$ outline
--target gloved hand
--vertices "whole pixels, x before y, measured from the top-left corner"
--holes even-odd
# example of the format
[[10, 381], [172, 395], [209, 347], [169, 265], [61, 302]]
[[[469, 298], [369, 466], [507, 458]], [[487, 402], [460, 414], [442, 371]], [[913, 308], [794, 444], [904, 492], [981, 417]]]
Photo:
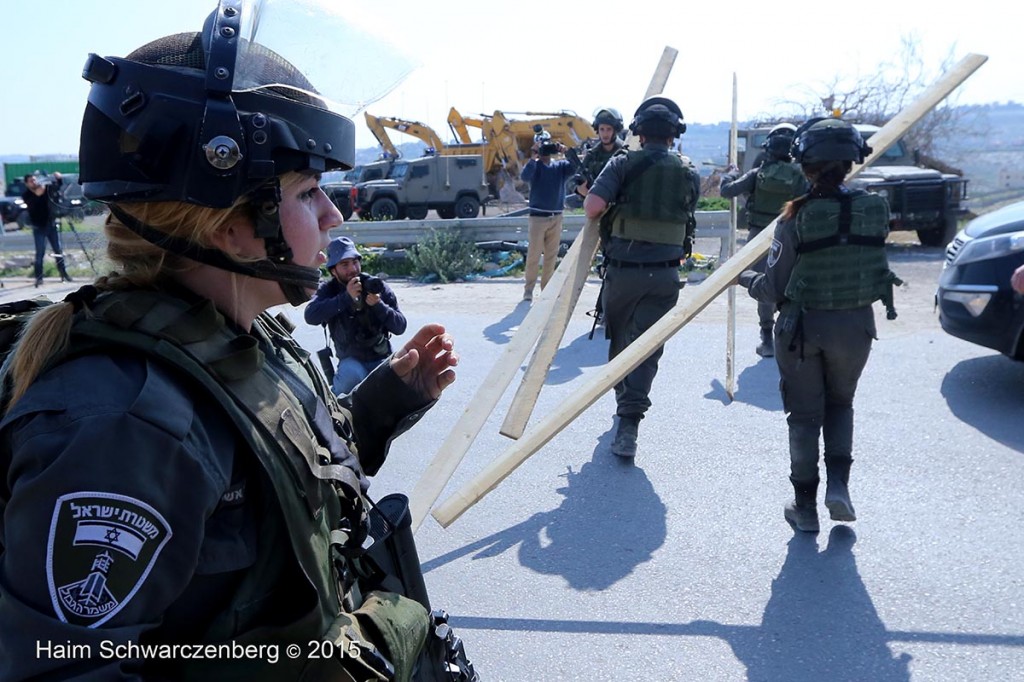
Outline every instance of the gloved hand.
[[683, 257], [688, 258], [692, 256], [693, 250], [693, 244], [694, 240], [692, 236], [686, 236], [684, 239], [684, 248]]
[[742, 287], [749, 290], [755, 280], [761, 273], [751, 270], [745, 270], [739, 275], [737, 283]]

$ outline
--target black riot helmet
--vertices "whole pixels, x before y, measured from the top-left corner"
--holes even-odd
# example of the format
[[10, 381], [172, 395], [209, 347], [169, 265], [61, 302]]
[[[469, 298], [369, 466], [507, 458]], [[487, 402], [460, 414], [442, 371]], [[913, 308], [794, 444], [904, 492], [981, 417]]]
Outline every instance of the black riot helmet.
[[866, 143], [860, 134], [850, 123], [838, 118], [812, 118], [797, 129], [792, 148], [793, 159], [802, 164], [830, 161], [847, 161], [863, 163], [864, 159], [873, 150]]
[[604, 124], [612, 126], [616, 134], [622, 131], [624, 126], [622, 115], [616, 109], [610, 108], [601, 108], [595, 112], [592, 127], [596, 133], [600, 124]]
[[638, 107], [628, 128], [634, 134], [657, 138], [676, 138], [685, 133], [686, 129], [681, 110], [675, 102], [668, 98], [660, 96], [655, 96], [647, 99]]
[[[277, 178], [290, 171], [317, 173], [354, 166], [355, 127], [350, 117], [362, 106], [384, 94], [410, 71], [400, 55], [371, 60], [358, 80], [334, 53], [329, 68], [306, 41], [312, 30], [331, 26], [330, 35], [341, 43], [364, 48], [375, 43], [347, 25], [329, 0], [221, 0], [199, 33], [169, 35], [144, 45], [125, 58], [89, 55], [82, 76], [92, 83], [81, 129], [80, 177], [85, 197], [114, 204], [111, 210], [125, 226], [167, 250], [218, 267], [280, 282], [293, 303], [301, 298], [294, 288], [317, 282], [318, 272], [294, 265], [277, 216], [280, 189]], [[254, 263], [238, 264], [223, 254], [166, 237], [117, 208], [116, 203], [177, 201], [214, 208], [228, 208], [246, 197], [253, 208], [257, 236], [266, 240], [268, 259]], [[364, 89], [376, 87], [376, 96]]]
[[796, 126], [790, 123], [781, 123], [771, 129], [762, 147], [768, 154], [777, 159], [788, 159], [791, 154], [791, 148], [795, 138]]

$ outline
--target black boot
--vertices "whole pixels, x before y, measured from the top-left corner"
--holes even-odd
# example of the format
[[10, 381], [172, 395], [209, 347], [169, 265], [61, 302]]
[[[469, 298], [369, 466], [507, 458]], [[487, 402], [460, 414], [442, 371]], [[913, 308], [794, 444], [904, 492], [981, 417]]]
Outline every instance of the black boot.
[[631, 458], [635, 457], [637, 450], [638, 425], [641, 418], [633, 416], [620, 416], [615, 438], [611, 446], [612, 453], [618, 456], [626, 458]]
[[825, 505], [829, 510], [831, 519], [843, 522], [851, 522], [856, 520], [855, 512], [849, 495], [848, 486], [849, 475], [852, 459], [826, 459], [827, 482], [825, 500]]
[[766, 358], [774, 356], [774, 347], [773, 330], [762, 328], [760, 331], [761, 342], [756, 348], [755, 352], [760, 356]]
[[784, 509], [784, 515], [786, 519], [796, 530], [815, 533], [820, 530], [816, 506], [816, 495], [818, 484], [818, 479], [810, 482], [792, 482], [794, 490], [794, 500], [787, 503]]

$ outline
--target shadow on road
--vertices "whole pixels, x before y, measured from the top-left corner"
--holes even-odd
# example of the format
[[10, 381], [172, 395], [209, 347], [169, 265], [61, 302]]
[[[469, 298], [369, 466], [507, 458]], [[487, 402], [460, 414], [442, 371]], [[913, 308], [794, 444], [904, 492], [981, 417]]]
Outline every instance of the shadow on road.
[[468, 555], [477, 560], [498, 555], [519, 544], [519, 560], [523, 566], [539, 573], [562, 576], [572, 588], [583, 591], [606, 589], [631, 573], [638, 565], [647, 561], [664, 542], [666, 535], [666, 509], [642, 469], [611, 454], [609, 448], [613, 435], [611, 429], [599, 438], [591, 461], [584, 463], [577, 473], [568, 466], [565, 485], [557, 490], [565, 498], [557, 509], [536, 514], [523, 522], [426, 562], [422, 566], [424, 573]]
[[602, 365], [607, 363], [608, 346], [609, 342], [605, 339], [603, 327], [595, 331], [593, 340], [588, 338], [589, 332], [581, 335], [575, 339], [567, 346], [559, 349], [554, 358], [545, 383], [551, 385], [566, 383], [581, 375], [583, 368]]
[[830, 532], [827, 548], [819, 553], [816, 536], [797, 532], [789, 542], [786, 559], [775, 582], [760, 625], [729, 625], [703, 620], [681, 623], [474, 617], [454, 616], [451, 623], [458, 629], [468, 629], [614, 635], [716, 637], [726, 641], [746, 668], [748, 681], [773, 682], [778, 680], [904, 682], [910, 679], [910, 654], [893, 655], [890, 642], [925, 642], [964, 646], [1024, 647], [1024, 636], [959, 632], [887, 631], [860, 576], [852, 549], [857, 537], [848, 526], [835, 526]]
[[[827, 548], [819, 553], [816, 536], [797, 532], [790, 541], [786, 560], [776, 579], [759, 628], [740, 629], [719, 625], [721, 637], [729, 643], [737, 657], [747, 668], [748, 680], [871, 680], [877, 682], [899, 682], [909, 680], [909, 655], [894, 657], [888, 645], [889, 636], [859, 575], [852, 550], [856, 537], [852, 528], [836, 525], [830, 533]], [[712, 632], [717, 624], [708, 623]]]
[[1019, 452], [1024, 452], [1024, 431], [1019, 427], [1024, 414], [1024, 363], [1014, 361], [1002, 355], [990, 355], [965, 360], [958, 363], [947, 373], [942, 382], [941, 392], [953, 414], [963, 422], [972, 426], [991, 438]]
[[[779, 375], [777, 363], [774, 358], [757, 358], [757, 361], [745, 367], [736, 378], [735, 402], [744, 403], [768, 411], [782, 411], [783, 407], [779, 390]], [[711, 381], [711, 390], [704, 395], [705, 399], [718, 401], [725, 405], [729, 403], [725, 387], [717, 378]]]
[[508, 343], [512, 335], [511, 331], [519, 326], [522, 322], [530, 308], [530, 303], [526, 301], [521, 301], [506, 315], [496, 322], [485, 327], [482, 334], [489, 340], [499, 345]]

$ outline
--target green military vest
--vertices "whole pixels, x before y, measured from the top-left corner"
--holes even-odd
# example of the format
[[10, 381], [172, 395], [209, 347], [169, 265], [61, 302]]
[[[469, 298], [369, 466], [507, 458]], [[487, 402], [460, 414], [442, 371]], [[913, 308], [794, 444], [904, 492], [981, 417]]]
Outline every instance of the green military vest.
[[609, 160], [620, 150], [623, 148], [623, 144], [616, 137], [612, 151], [606, 151], [603, 146], [599, 143], [594, 147], [588, 150], [582, 162], [584, 169], [589, 176], [592, 185]]
[[785, 291], [786, 297], [808, 309], [839, 310], [865, 306], [882, 299], [893, 317], [892, 286], [900, 281], [889, 268], [884, 245], [889, 229], [889, 210], [886, 200], [874, 193], [863, 193], [845, 194], [835, 198], [813, 198], [801, 206], [795, 220], [798, 256]]
[[[228, 609], [198, 638], [205, 643], [232, 641], [242, 645], [279, 644], [281, 654], [276, 664], [243, 660], [204, 661], [201, 667], [183, 670], [185, 679], [251, 680], [278, 679], [319, 680], [353, 680], [351, 657], [343, 670], [340, 657], [312, 659], [306, 656], [311, 642], [334, 640], [339, 651], [351, 649], [353, 641], [368, 643], [352, 610], [362, 605], [362, 598], [346, 576], [348, 547], [361, 542], [365, 510], [357, 476], [351, 469], [332, 463], [330, 452], [317, 441], [304, 412], [302, 401], [264, 357], [255, 335], [263, 336], [284, 352], [277, 355], [325, 402], [334, 420], [349, 421], [320, 374], [308, 363], [308, 356], [275, 319], [264, 313], [254, 322], [252, 336], [233, 331], [209, 300], [190, 305], [177, 298], [150, 291], [112, 292], [98, 298], [88, 316], [79, 314], [72, 328], [71, 356], [122, 349], [139, 352], [176, 368], [217, 401], [261, 464], [273, 488], [283, 517], [263, 528], [257, 562], [245, 575]], [[289, 548], [306, 579], [299, 593], [309, 609], [299, 621], [269, 626], [265, 623], [245, 623], [248, 604], [268, 593]], [[284, 654], [285, 642], [302, 646], [302, 655], [293, 660]], [[359, 679], [379, 679], [368, 670], [358, 674]]]
[[778, 217], [785, 203], [804, 193], [807, 187], [807, 182], [798, 164], [777, 160], [762, 164], [756, 176], [755, 187], [747, 206], [748, 215], [747, 220], [749, 228], [762, 228], [768, 225]]
[[694, 170], [678, 155], [664, 150], [643, 150], [628, 153], [624, 173], [625, 180], [607, 217], [609, 235], [625, 239], [683, 246], [687, 235], [687, 226], [693, 216], [697, 199], [693, 181]]

